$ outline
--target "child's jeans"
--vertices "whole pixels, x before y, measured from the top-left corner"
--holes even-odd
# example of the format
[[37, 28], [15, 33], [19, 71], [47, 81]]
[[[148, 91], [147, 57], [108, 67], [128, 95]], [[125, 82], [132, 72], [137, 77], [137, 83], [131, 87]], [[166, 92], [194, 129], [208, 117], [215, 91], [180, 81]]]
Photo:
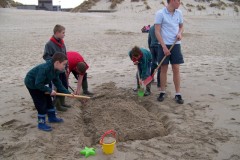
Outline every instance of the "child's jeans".
[[[141, 78], [141, 75], [142, 71], [141, 66], [140, 68], [138, 64], [138, 70], [136, 74], [137, 84], [137, 88], [140, 88], [139, 80], [138, 75], [138, 71]], [[148, 65], [148, 69], [146, 75], [148, 76], [146, 78], [151, 75], [151, 71], [150, 70], [151, 66], [151, 62], [149, 62]], [[142, 81], [144, 80], [146, 79], [142, 79]]]
[[54, 109], [54, 105], [53, 107], [51, 96], [49, 94], [45, 94], [44, 92], [37, 89], [31, 89], [27, 87], [28, 90], [32, 98], [36, 109], [37, 109], [38, 113], [38, 114], [45, 115], [49, 109]]
[[[159, 51], [160, 47], [159, 49], [159, 46], [154, 46], [156, 47], [151, 47], [150, 49], [152, 56], [152, 60], [151, 71], [151, 75], [153, 74], [158, 65]], [[160, 67], [157, 72], [157, 86], [160, 87]]]

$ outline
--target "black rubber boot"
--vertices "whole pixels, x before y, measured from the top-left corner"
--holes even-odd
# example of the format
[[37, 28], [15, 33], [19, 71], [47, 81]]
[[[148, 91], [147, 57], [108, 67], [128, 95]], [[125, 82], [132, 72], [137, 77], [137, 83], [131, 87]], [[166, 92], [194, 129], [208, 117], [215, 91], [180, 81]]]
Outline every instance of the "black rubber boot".
[[60, 101], [62, 106], [66, 108], [71, 108], [71, 106], [66, 104], [65, 101], [65, 97], [60, 97]]
[[53, 102], [54, 105], [58, 111], [63, 111], [63, 112], [67, 111], [67, 108], [63, 106], [62, 107], [61, 98], [60, 96], [56, 96]]
[[48, 118], [48, 122], [51, 123], [62, 123], [63, 121], [63, 119], [59, 118], [56, 117], [56, 114], [55, 109], [49, 109], [47, 112]]
[[94, 94], [92, 92], [88, 91], [88, 86], [87, 77], [83, 79], [82, 84], [83, 93], [84, 95], [93, 96]]
[[145, 90], [144, 96], [149, 96], [151, 93], [151, 83], [149, 83], [146, 87], [146, 92]]

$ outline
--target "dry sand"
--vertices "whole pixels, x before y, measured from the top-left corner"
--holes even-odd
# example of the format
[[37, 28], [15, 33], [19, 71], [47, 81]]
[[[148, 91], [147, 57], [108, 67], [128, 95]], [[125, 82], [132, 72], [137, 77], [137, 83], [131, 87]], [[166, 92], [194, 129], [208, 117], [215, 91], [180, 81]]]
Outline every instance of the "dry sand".
[[[173, 101], [174, 93], [171, 69], [169, 71], [167, 91], [168, 95], [166, 100], [161, 103], [156, 101], [158, 94], [156, 83], [152, 88], [152, 96], [140, 98], [131, 90], [135, 87], [135, 69], [127, 55], [128, 51], [135, 45], [147, 48], [147, 35], [140, 32], [142, 25], [153, 24], [155, 10], [143, 12], [139, 10], [129, 10], [125, 7], [122, 11], [113, 13], [75, 13], [32, 11], [9, 9], [0, 9], [0, 59], [1, 63], [0, 76], [0, 159], [6, 160], [21, 159], [86, 159], [78, 152], [86, 146], [96, 148], [98, 154], [87, 159], [92, 160], [132, 160], [187, 159], [191, 160], [200, 159], [208, 160], [217, 159], [235, 160], [240, 159], [240, 91], [239, 82], [240, 78], [239, 33], [240, 20], [239, 16], [185, 15], [185, 29], [182, 47], [186, 63], [181, 66], [182, 84], [182, 92], [186, 103], [180, 106]], [[57, 113], [66, 121], [62, 124], [53, 124], [53, 131], [49, 133], [39, 131], [36, 127], [37, 115], [30, 97], [23, 83], [23, 79], [27, 71], [35, 65], [43, 62], [42, 57], [44, 45], [52, 33], [52, 29], [55, 24], [61, 24], [67, 27], [65, 41], [68, 50], [79, 51], [90, 65], [89, 74], [90, 90], [97, 93], [96, 98], [83, 105], [77, 99], [66, 99], [73, 107], [65, 113]], [[117, 130], [118, 141], [113, 155], [104, 156], [98, 143], [102, 134], [109, 129]], [[71, 76], [71, 86], [75, 88], [77, 83]]]

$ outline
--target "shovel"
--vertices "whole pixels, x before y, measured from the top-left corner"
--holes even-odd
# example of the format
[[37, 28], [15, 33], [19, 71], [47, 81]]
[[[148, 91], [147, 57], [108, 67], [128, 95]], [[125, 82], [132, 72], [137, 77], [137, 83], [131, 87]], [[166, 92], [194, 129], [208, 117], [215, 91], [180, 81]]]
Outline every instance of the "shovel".
[[[56, 92], [56, 96], [62, 96], [74, 98], [86, 99], [90, 99], [92, 97], [85, 96], [75, 95], [71, 94], [57, 93]], [[49, 94], [47, 91], [45, 94]]]
[[91, 98], [87, 96], [85, 96], [75, 95], [71, 94], [57, 93], [55, 94], [58, 96], [62, 96], [76, 98], [89, 99]]
[[[145, 79], [143, 82], [144, 85], [148, 85], [151, 81], [152, 82], [153, 79], [155, 74], [156, 74], [157, 71], [161, 66], [163, 62], [166, 58], [168, 56], [165, 55], [157, 67], [154, 71], [152, 75]], [[170, 48], [169, 50], [170, 52], [176, 43], [177, 41], [177, 38], [174, 43]]]
[[138, 90], [138, 95], [139, 97], [143, 97], [144, 95], [144, 88], [143, 88], [141, 83], [140, 82], [140, 77], [138, 65], [137, 65], [138, 79], [140, 87]]

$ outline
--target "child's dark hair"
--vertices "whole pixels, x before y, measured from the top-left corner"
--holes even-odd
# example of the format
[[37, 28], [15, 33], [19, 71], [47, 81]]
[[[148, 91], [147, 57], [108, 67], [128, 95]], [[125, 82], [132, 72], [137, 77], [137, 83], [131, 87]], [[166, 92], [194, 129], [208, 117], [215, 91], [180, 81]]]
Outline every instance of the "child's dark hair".
[[84, 62], [81, 62], [77, 63], [77, 70], [81, 73], [85, 73], [87, 68], [86, 64]]
[[142, 53], [139, 47], [138, 46], [134, 46], [131, 51], [131, 53], [133, 57], [137, 57]]
[[61, 25], [57, 24], [57, 26], [56, 24], [53, 30], [54, 35], [56, 32], [60, 32], [66, 29], [65, 28], [65, 27]]
[[54, 64], [57, 60], [58, 61], [61, 63], [66, 60], [67, 60], [67, 56], [61, 52], [57, 52], [53, 55], [52, 60]]

